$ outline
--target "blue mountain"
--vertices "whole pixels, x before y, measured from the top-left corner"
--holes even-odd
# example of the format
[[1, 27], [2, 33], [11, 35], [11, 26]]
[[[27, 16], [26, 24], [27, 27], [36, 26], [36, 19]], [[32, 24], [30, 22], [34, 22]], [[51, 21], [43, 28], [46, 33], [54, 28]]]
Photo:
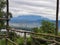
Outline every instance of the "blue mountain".
[[24, 15], [16, 17], [15, 17], [10, 20], [11, 23], [16, 23], [27, 22], [38, 22], [44, 20], [49, 20], [49, 19], [41, 16], [31, 15]]
[[[12, 26], [13, 28], [13, 26], [18, 28], [22, 27], [26, 28], [26, 26], [29, 27], [39, 27], [41, 24], [42, 19], [43, 20], [47, 20], [51, 22], [54, 22], [55, 24], [56, 20], [51, 20], [47, 18], [41, 16], [31, 15], [24, 15], [20, 16], [11, 18], [10, 23], [11, 23], [10, 26]], [[60, 29], [60, 19], [59, 21], [59, 25], [58, 23]]]

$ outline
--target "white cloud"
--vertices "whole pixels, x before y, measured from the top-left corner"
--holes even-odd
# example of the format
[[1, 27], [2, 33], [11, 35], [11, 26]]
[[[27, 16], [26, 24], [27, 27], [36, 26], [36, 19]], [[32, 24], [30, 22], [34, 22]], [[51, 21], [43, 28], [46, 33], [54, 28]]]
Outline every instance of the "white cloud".
[[[30, 14], [38, 15], [46, 17], [50, 19], [51, 19], [55, 20], [56, 18], [56, 12], [55, 14], [56, 10], [56, 0], [9, 0], [10, 4], [9, 3], [10, 9], [9, 7], [10, 11], [10, 13], [11, 11], [14, 17], [15, 17], [19, 15]], [[60, 19], [60, 13], [59, 15], [59, 21]]]

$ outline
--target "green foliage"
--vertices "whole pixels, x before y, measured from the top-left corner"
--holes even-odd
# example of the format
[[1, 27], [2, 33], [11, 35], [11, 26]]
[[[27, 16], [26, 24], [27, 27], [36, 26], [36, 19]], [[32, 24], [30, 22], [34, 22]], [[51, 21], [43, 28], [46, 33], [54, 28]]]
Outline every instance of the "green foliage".
[[[1, 0], [0, 1], [0, 18], [3, 18], [3, 11], [2, 11], [5, 6], [5, 2]], [[3, 27], [4, 23], [4, 21], [0, 20], [0, 29]]]
[[[6, 4], [5, 0], [0, 0], [0, 18], [3, 18], [4, 12], [3, 10]], [[0, 20], [0, 30], [4, 25], [4, 21]]]
[[60, 32], [58, 32], [59, 37], [60, 36]]
[[19, 45], [23, 45], [24, 40], [23, 37], [19, 37], [16, 41]]
[[[24, 45], [24, 37], [22, 37], [18, 35], [14, 32], [9, 32], [9, 36], [10, 40], [11, 40], [15, 42], [20, 45]], [[27, 38], [27, 45], [31, 45], [31, 38], [29, 38], [31, 37]], [[8, 42], [9, 45], [11, 44], [12, 45], [12, 43]]]
[[[41, 23], [41, 27], [39, 28], [33, 28], [33, 31], [37, 33], [46, 33], [49, 34], [47, 33], [51, 34], [55, 34], [55, 29], [56, 27], [54, 23], [52, 22], [46, 21], [42, 21]], [[47, 36], [49, 37], [40, 35], [39, 37], [47, 39], [53, 39], [55, 37], [53, 37]], [[45, 43], [43, 44], [45, 45]], [[47, 42], [47, 44], [48, 44], [48, 43]]]
[[0, 39], [0, 45], [5, 45], [5, 39]]
[[[4, 9], [6, 6], [6, 0], [0, 0], [0, 18], [6, 18], [6, 11], [5, 13]], [[5, 21], [4, 20], [0, 20], [0, 30], [6, 26], [4, 25]], [[11, 15], [10, 11], [8, 17], [11, 18], [12, 17], [12, 13]]]
[[38, 28], [36, 27], [37, 28], [33, 28], [33, 32], [38, 33]]
[[42, 24], [43, 25], [39, 28], [44, 32], [42, 33], [50, 33], [54, 34], [55, 32], [55, 28], [56, 28], [54, 23], [47, 21], [42, 21], [41, 25]]
[[0, 11], [1, 11], [5, 8], [6, 4], [6, 0], [0, 0]]
[[49, 33], [54, 34], [55, 33], [55, 29], [56, 27], [54, 23], [52, 22], [46, 21], [42, 21], [41, 23], [41, 27], [39, 28], [33, 28], [33, 31], [37, 33]]
[[12, 41], [16, 40], [17, 36], [18, 35], [14, 32], [9, 32], [9, 37], [11, 41], [12, 39]]
[[[17, 38], [16, 42], [20, 45], [24, 45], [24, 37], [21, 37]], [[31, 45], [31, 38], [29, 38], [31, 37], [27, 38], [27, 45]]]
[[32, 42], [31, 37], [30, 37], [28, 38], [27, 39], [27, 45], [31, 45], [31, 40]]

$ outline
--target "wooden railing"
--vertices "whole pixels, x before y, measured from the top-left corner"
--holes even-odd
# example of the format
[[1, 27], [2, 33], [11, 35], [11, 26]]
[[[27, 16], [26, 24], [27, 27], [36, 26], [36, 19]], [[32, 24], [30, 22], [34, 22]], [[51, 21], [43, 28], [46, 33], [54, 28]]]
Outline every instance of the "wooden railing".
[[1, 35], [0, 33], [0, 38], [6, 38], [9, 37], [5, 34]]
[[[60, 40], [60, 36], [58, 36], [50, 34], [40, 33], [36, 33], [29, 31], [23, 31], [12, 29], [10, 29], [10, 31], [19, 32], [20, 33], [24, 33], [24, 45], [27, 45], [27, 40], [25, 39], [27, 39], [26, 35], [27, 33], [31, 35], [32, 33], [32, 38], [39, 39], [41, 39], [47, 42], [53, 42], [59, 44], [60, 44], [60, 42], [56, 40], [58, 37]], [[39, 37], [40, 35], [45, 36], [49, 37], [47, 36], [51, 37], [54, 37], [54, 39], [52, 40], [47, 39]], [[35, 35], [38, 35], [38, 37], [33, 36]]]
[[6, 38], [7, 40], [8, 41], [14, 45], [19, 45], [15, 42], [14, 42], [8, 38]]
[[9, 20], [11, 19], [4, 18], [0, 18], [0, 20]]
[[7, 35], [5, 34], [1, 35], [0, 34], [0, 39], [4, 38], [5, 39], [9, 42], [15, 45], [19, 45], [17, 43], [9, 39]]
[[[23, 35], [24, 39], [24, 45], [27, 45], [27, 35], [26, 37], [27, 33], [31, 36], [31, 39], [40, 39], [47, 42], [53, 42], [59, 44], [60, 44], [60, 42], [57, 40], [56, 39], [59, 38], [60, 40], [60, 36], [57, 35], [57, 36], [53, 34], [54, 35], [50, 34], [42, 33], [37, 33], [29, 31], [22, 31], [14, 29], [9, 29], [9, 31], [15, 32], [24, 33], [24, 37]], [[20, 45], [15, 42], [9, 39], [9, 37], [5, 34], [1, 35], [0, 34], [0, 38], [4, 38], [9, 42], [15, 45]], [[50, 40], [52, 39], [47, 39], [42, 37], [41, 39], [41, 36], [53, 37], [54, 39]], [[33, 45], [33, 42], [31, 42], [32, 44]], [[33, 36], [36, 35], [38, 36]]]

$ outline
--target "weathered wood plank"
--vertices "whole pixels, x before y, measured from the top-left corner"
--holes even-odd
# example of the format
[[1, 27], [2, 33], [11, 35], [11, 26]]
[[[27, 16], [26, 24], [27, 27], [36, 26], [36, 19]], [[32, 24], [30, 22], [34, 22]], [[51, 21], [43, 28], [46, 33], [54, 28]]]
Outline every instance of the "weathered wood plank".
[[6, 38], [8, 41], [15, 45], [19, 45], [17, 43], [12, 41], [8, 38]]

